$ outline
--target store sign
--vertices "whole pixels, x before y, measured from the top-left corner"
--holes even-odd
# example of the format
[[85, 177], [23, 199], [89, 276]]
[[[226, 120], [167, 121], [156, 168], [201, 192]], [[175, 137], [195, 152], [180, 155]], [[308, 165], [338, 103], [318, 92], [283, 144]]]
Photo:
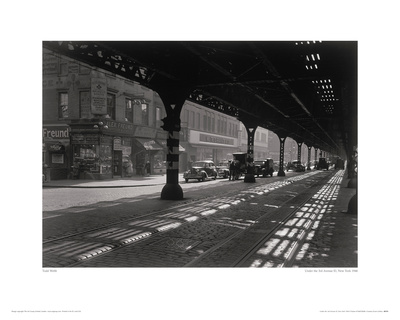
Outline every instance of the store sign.
[[52, 163], [55, 164], [64, 164], [64, 155], [62, 154], [52, 154]]
[[192, 144], [198, 144], [206, 146], [215, 147], [237, 147], [238, 143], [238, 139], [236, 138], [232, 138], [224, 136], [220, 136], [202, 133], [202, 132], [194, 130], [190, 130], [190, 133], [188, 137], [188, 142]]
[[204, 134], [200, 134], [200, 138], [199, 141], [216, 144], [232, 145], [233, 147], [234, 143], [234, 140], [232, 139], [219, 136], [215, 136]]
[[107, 90], [106, 79], [104, 78], [92, 78], [91, 81], [91, 110], [92, 114], [100, 115], [104, 115], [107, 114]]
[[114, 151], [115, 150], [122, 150], [122, 141], [120, 137], [114, 137], [113, 144]]
[[127, 134], [132, 135], [134, 128], [133, 124], [121, 122], [119, 122], [112, 120], [107, 119], [103, 121], [106, 123], [104, 124], [108, 126], [108, 132], [115, 133], [123, 133]]
[[150, 138], [154, 139], [156, 137], [157, 131], [158, 130], [148, 127], [137, 126], [135, 130], [135, 137], [139, 137]]
[[71, 140], [72, 144], [91, 144], [91, 145], [100, 143], [99, 142], [100, 138], [98, 134], [84, 134], [86, 135], [80, 134], [73, 134]]
[[64, 146], [59, 144], [52, 144], [54, 145], [49, 145], [48, 148], [49, 151], [60, 151], [64, 149]]
[[60, 139], [69, 139], [70, 128], [69, 127], [61, 126], [46, 126], [44, 127], [43, 128], [43, 137], [45, 140]]

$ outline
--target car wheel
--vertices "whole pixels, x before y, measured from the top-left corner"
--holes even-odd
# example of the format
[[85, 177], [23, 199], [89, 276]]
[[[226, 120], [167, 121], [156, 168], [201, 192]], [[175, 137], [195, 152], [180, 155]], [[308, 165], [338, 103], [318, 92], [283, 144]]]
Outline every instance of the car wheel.
[[201, 181], [204, 182], [205, 180], [205, 175], [202, 175]]

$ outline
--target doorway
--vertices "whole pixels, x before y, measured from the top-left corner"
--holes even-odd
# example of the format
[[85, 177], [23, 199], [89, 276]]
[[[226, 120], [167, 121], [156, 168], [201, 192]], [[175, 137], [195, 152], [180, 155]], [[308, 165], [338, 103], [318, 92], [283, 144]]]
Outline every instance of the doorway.
[[113, 159], [113, 176], [122, 176], [122, 150], [114, 150]]

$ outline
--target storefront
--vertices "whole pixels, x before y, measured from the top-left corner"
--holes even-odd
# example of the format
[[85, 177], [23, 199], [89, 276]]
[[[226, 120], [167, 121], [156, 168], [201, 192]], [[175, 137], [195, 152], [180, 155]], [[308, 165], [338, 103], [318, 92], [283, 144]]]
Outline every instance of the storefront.
[[70, 171], [71, 162], [69, 156], [70, 152], [70, 127], [65, 124], [43, 124], [43, 133], [42, 137], [43, 139], [42, 156], [43, 178], [44, 181], [67, 179]]
[[238, 139], [231, 137], [215, 135], [194, 130], [190, 130], [190, 136], [189, 134], [188, 144], [191, 146], [186, 148], [188, 153], [188, 157], [189, 161], [208, 160], [213, 160], [217, 164], [219, 161], [232, 159], [232, 154], [238, 151]]
[[73, 178], [78, 179], [100, 179], [100, 180], [113, 178], [130, 176], [133, 174], [132, 153], [133, 127], [134, 125], [107, 119], [100, 122], [88, 121], [82, 121], [75, 123], [71, 123], [71, 138], [73, 165]]
[[136, 126], [135, 131], [135, 137], [133, 140], [133, 157], [135, 165], [136, 175], [160, 174], [164, 174], [166, 170], [165, 164], [166, 154], [166, 147], [156, 138], [162, 137], [162, 133], [159, 132], [159, 130], [153, 128], [138, 126]]

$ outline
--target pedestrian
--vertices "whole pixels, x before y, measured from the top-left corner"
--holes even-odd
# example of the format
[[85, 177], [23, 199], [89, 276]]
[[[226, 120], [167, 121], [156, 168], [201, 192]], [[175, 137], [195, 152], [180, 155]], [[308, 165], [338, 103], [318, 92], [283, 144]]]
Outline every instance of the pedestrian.
[[235, 165], [233, 160], [229, 160], [229, 181], [232, 180], [232, 182], [235, 178]]
[[131, 177], [133, 173], [133, 164], [131, 160], [129, 158], [126, 165], [126, 175], [127, 177]]
[[150, 163], [148, 160], [145, 165], [145, 170], [144, 170], [146, 175], [149, 176], [150, 176]]

